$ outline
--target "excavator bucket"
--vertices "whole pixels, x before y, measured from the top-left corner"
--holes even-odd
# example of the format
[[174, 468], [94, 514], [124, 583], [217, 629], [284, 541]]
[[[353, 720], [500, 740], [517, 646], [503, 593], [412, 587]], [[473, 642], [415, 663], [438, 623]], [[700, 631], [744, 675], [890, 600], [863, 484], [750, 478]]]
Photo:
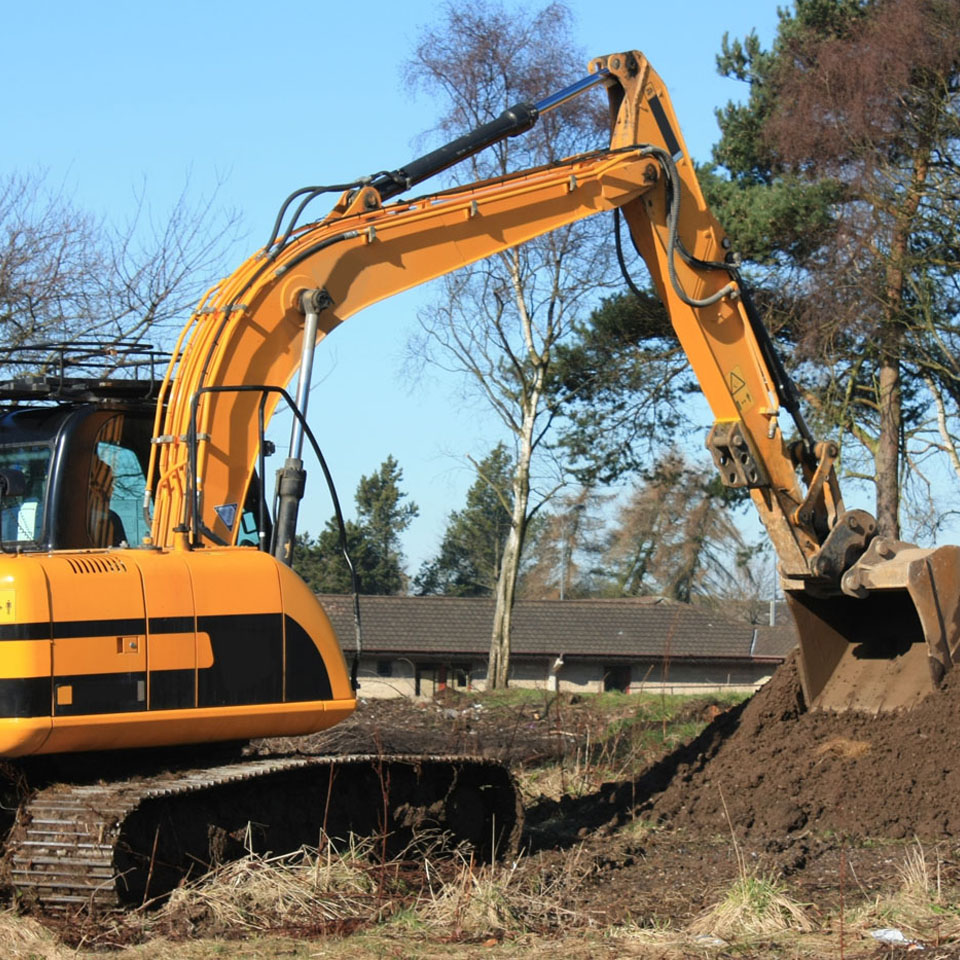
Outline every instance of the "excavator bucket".
[[937, 687], [957, 657], [960, 646], [960, 546], [920, 549], [910, 544], [877, 538], [841, 580], [842, 595], [818, 596], [811, 590], [788, 590], [787, 596], [799, 633], [801, 684], [809, 709], [875, 713], [910, 709]]

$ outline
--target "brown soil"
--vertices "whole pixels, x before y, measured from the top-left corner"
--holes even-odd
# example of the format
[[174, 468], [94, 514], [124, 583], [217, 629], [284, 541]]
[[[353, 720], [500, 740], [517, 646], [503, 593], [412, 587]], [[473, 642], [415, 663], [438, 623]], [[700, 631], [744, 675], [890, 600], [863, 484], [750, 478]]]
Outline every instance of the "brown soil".
[[942, 840], [960, 836], [960, 767], [957, 763], [960, 677], [952, 675], [941, 688], [908, 714], [861, 715], [804, 712], [795, 662], [791, 660], [778, 671], [772, 681], [741, 709], [720, 717], [690, 748], [672, 757], [642, 780], [650, 795], [638, 808], [645, 814], [703, 838], [729, 832], [731, 823], [740, 836], [767, 839], [792, 837], [801, 833], [836, 834], [849, 838], [871, 838]]
[[[559, 869], [574, 847], [594, 865], [578, 890], [578, 908], [607, 923], [642, 917], [684, 922], [706, 906], [738, 873], [732, 834], [748, 864], [788, 879], [792, 895], [827, 912], [845, 901], [868, 899], [895, 888], [908, 841], [936, 842], [937, 869], [942, 884], [960, 883], [960, 766], [955, 762], [960, 714], [960, 676], [953, 677], [910, 714], [872, 716], [805, 713], [795, 662], [789, 660], [757, 695], [743, 705], [720, 713], [695, 740], [654, 763], [638, 779], [606, 784], [579, 797], [544, 800], [527, 808], [526, 846], [543, 870]], [[403, 700], [366, 704], [354, 720], [331, 734], [337, 749], [347, 750], [384, 741], [384, 748], [486, 753], [522, 764], [570, 754], [589, 717], [568, 700], [561, 718], [530, 707], [507, 716], [465, 706], [463, 701], [419, 706]], [[692, 710], [705, 718], [718, 711], [701, 702]], [[652, 832], [634, 829], [637, 820], [658, 824]]]

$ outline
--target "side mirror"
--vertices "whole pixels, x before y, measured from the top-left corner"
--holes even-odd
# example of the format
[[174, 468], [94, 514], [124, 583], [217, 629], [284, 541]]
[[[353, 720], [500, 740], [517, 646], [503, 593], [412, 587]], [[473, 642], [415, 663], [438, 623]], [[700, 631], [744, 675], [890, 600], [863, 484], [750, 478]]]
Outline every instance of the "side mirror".
[[25, 474], [21, 469], [13, 467], [0, 468], [0, 497], [11, 497], [24, 496], [27, 491], [27, 480]]

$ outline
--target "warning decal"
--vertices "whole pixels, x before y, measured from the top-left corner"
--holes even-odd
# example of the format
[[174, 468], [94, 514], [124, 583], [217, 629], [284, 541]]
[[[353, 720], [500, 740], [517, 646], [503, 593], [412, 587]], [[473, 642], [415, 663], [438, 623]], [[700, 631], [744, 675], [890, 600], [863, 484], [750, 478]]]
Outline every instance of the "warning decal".
[[232, 530], [237, 514], [237, 503], [231, 503], [213, 507], [215, 511], [228, 530]]
[[746, 412], [753, 406], [754, 402], [753, 398], [748, 389], [741, 366], [735, 366], [729, 375], [729, 379], [730, 391], [738, 410], [741, 414]]

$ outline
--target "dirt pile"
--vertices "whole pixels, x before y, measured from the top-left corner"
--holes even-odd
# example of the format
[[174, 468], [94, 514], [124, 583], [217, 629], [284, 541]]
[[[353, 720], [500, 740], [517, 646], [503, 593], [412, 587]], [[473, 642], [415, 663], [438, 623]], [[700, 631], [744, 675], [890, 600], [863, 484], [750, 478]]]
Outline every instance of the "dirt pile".
[[[761, 844], [789, 844], [806, 834], [936, 840], [960, 835], [960, 670], [910, 713], [881, 715], [806, 713], [795, 662], [789, 659], [753, 699], [716, 717], [696, 739], [659, 760], [638, 777], [558, 800], [544, 798], [528, 807], [529, 847], [535, 851], [578, 842], [599, 828], [604, 833], [637, 817], [653, 820], [699, 840], [729, 837], [730, 822], [739, 836]], [[594, 717], [587, 704], [554, 699], [502, 708], [460, 697], [433, 703], [413, 703], [404, 699], [365, 703], [350, 720], [325, 733], [291, 741], [260, 741], [255, 752], [392, 753], [463, 753], [495, 757], [512, 764], [575, 763], [589, 723], [594, 738], [611, 717]], [[635, 712], [625, 701], [625, 715]]]
[[468, 697], [451, 694], [432, 701], [415, 701], [402, 697], [361, 702], [356, 712], [345, 721], [326, 731], [305, 737], [268, 739], [253, 741], [250, 752], [264, 754], [288, 752], [334, 754], [459, 754], [492, 758], [511, 763], [535, 763], [553, 760], [576, 748], [575, 738], [558, 726], [556, 702], [548, 696], [542, 704], [524, 704], [498, 709]]
[[772, 680], [746, 704], [718, 718], [691, 744], [663, 760], [631, 786], [631, 792], [641, 800], [635, 812], [701, 837], [727, 834], [731, 822], [739, 835], [756, 839], [833, 831], [849, 836], [936, 839], [960, 836], [960, 743], [960, 671], [948, 677], [942, 688], [908, 714], [871, 716], [804, 712], [796, 664], [791, 658], [777, 672]]

